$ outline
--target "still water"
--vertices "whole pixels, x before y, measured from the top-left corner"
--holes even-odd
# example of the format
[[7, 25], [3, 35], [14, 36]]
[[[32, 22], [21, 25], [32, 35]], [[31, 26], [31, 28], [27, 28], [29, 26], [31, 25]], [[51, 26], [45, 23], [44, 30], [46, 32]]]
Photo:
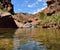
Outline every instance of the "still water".
[[35, 28], [26, 28], [20, 29], [22, 28], [17, 29], [9, 28], [8, 29], [6, 28], [2, 29], [4, 28], [0, 28], [0, 50], [60, 50], [60, 30], [58, 29], [49, 29]]

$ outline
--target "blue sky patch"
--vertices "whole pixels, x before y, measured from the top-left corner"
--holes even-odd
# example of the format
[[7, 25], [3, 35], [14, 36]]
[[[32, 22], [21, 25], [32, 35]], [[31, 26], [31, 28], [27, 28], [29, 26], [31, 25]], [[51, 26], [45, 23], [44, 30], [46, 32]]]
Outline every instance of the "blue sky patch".
[[17, 13], [22, 12], [27, 13], [34, 14], [42, 10], [47, 7], [46, 0], [12, 0], [12, 2], [14, 6], [14, 11]]

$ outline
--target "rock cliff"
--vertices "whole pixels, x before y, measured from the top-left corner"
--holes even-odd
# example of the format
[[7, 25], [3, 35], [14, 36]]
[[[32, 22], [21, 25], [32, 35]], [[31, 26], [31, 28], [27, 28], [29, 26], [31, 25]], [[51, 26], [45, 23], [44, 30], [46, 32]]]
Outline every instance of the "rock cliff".
[[17, 26], [11, 14], [7, 12], [3, 12], [5, 13], [0, 13], [0, 28], [17, 28]]
[[54, 14], [55, 13], [59, 13], [60, 11], [60, 0], [47, 0], [46, 4], [47, 2], [47, 14], [48, 16]]
[[14, 12], [13, 7], [13, 3], [12, 5], [11, 0], [0, 0], [0, 9], [3, 10], [10, 12], [12, 15]]
[[47, 6], [47, 8], [46, 8], [40, 12], [37, 13], [38, 15], [42, 12], [44, 12], [46, 16], [50, 16], [54, 14], [60, 14], [60, 0], [46, 0]]

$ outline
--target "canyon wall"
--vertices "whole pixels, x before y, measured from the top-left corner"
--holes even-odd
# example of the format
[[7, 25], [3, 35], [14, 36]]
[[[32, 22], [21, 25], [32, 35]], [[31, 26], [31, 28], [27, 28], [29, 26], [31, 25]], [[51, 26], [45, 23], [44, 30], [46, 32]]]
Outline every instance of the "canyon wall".
[[11, 13], [12, 15], [14, 12], [13, 3], [12, 5], [11, 0], [0, 0], [0, 9], [5, 10]]
[[60, 0], [47, 0], [46, 4], [47, 2], [47, 16], [49, 16], [56, 13], [60, 13]]

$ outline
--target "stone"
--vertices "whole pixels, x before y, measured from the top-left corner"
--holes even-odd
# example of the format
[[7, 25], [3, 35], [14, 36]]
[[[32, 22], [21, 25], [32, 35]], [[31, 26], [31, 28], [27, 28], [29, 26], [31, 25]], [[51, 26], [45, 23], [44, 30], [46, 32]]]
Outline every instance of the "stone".
[[49, 16], [53, 14], [58, 13], [60, 12], [60, 0], [47, 0], [46, 4], [47, 2], [47, 16]]
[[11, 2], [11, 0], [0, 0], [0, 5], [1, 5], [0, 9], [5, 10], [11, 13], [12, 14], [14, 14], [14, 10], [13, 5]]
[[13, 15], [8, 14], [10, 13], [4, 13], [6, 14], [2, 13], [0, 16], [0, 28], [17, 28], [17, 26], [12, 16]]

